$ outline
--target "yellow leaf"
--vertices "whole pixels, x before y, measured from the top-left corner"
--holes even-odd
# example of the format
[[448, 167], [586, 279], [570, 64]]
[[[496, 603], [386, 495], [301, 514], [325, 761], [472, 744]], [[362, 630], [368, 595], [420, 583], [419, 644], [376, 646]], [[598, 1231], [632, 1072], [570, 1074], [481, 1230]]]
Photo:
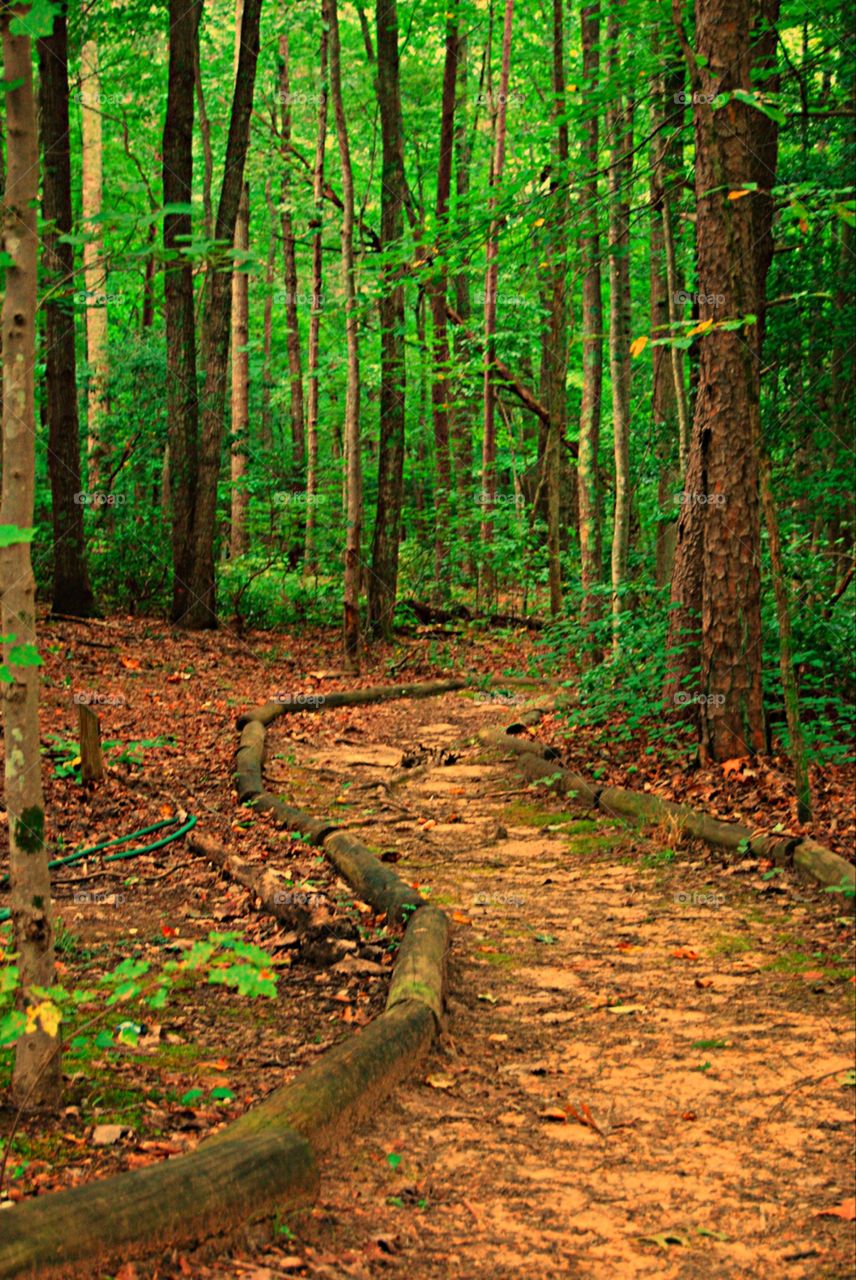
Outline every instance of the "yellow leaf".
[[749, 190], [737, 190], [728, 192], [728, 200], [737, 200], [750, 194]]
[[714, 323], [713, 319], [707, 319], [691, 329], [688, 333], [688, 338], [705, 332], [712, 328]]
[[26, 1012], [26, 1019], [25, 1034], [30, 1034], [36, 1031], [39, 1025], [46, 1034], [51, 1037], [56, 1037], [61, 1020], [61, 1013], [57, 1006], [49, 1000], [45, 1000], [35, 1005], [31, 1005]]
[[539, 227], [545, 224], [545, 220], [543, 217], [535, 220], [533, 224], [534, 227]]
[[633, 358], [640, 355], [647, 345], [649, 340], [647, 336], [643, 335], [635, 339], [631, 344], [630, 349], [630, 353]]

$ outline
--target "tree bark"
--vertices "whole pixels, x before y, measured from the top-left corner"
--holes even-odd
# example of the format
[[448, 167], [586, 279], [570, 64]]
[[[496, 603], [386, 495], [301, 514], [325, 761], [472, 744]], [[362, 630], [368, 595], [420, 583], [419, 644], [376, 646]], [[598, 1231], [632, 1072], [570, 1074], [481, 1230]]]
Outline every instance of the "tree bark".
[[178, 621], [186, 615], [190, 604], [193, 511], [195, 504], [198, 458], [198, 408], [193, 268], [183, 249], [193, 230], [189, 208], [193, 187], [194, 66], [198, 58], [198, 30], [203, 0], [169, 0], [169, 66], [167, 108], [163, 139], [163, 198], [168, 210], [164, 215], [163, 234], [164, 256], [164, 296], [167, 366], [167, 410], [173, 580], [172, 621]]
[[[368, 593], [368, 623], [373, 633], [391, 638], [396, 600], [402, 504], [406, 406], [405, 295], [402, 274], [387, 270], [380, 294], [381, 357], [377, 502]], [[377, 75], [376, 81], [382, 138], [381, 240], [383, 253], [393, 254], [403, 235], [403, 215], [406, 191], [405, 182], [403, 128], [399, 76], [398, 19], [396, 0], [376, 0]]]
[[[673, 578], [669, 649], [677, 651], [667, 688], [674, 699], [681, 684], [694, 685], [700, 697], [689, 704], [698, 709], [701, 759], [722, 760], [765, 748], [761, 686], [760, 523], [758, 488], [758, 444], [760, 437], [758, 381], [753, 364], [751, 324], [743, 332], [712, 327], [719, 321], [756, 314], [757, 294], [753, 252], [752, 195], [734, 198], [753, 177], [751, 107], [733, 97], [720, 111], [711, 107], [718, 94], [750, 91], [750, 0], [696, 0], [695, 50], [690, 48], [682, 26], [680, 8], [675, 0], [675, 16], [692, 83], [696, 150], [697, 249], [700, 322], [706, 326], [700, 341], [699, 381]], [[709, 299], [725, 295], [721, 311]], [[689, 622], [689, 636], [680, 632]]]
[[[7, 119], [8, 165], [4, 210], [5, 250], [8, 256], [2, 311], [4, 400], [3, 405], [2, 498], [0, 521], [5, 534], [0, 552], [0, 615], [3, 662], [8, 679], [2, 683], [3, 725], [5, 748], [5, 803], [8, 825], [13, 943], [19, 971], [21, 1007], [27, 1011], [40, 1003], [32, 988], [51, 986], [54, 980], [54, 940], [41, 771], [38, 705], [39, 681], [35, 655], [35, 588], [29, 541], [33, 524], [35, 484], [35, 398], [34, 385], [38, 246], [36, 209], [39, 173], [36, 107], [33, 92], [30, 36], [11, 33], [12, 21], [28, 10], [22, 5], [1, 15]], [[36, 1016], [35, 1026], [17, 1040], [12, 1083], [13, 1097], [20, 1106], [45, 1107], [58, 1103], [62, 1081], [57, 1036]]]
[[488, 206], [491, 218], [486, 251], [484, 318], [483, 433], [481, 500], [483, 505], [481, 532], [483, 562], [483, 578], [487, 597], [494, 597], [496, 589], [495, 571], [491, 561], [491, 545], [493, 541], [493, 514], [497, 493], [495, 408], [496, 404], [496, 389], [493, 383], [498, 280], [498, 241], [499, 225], [495, 217], [498, 191], [502, 180], [505, 157], [508, 95], [513, 14], [513, 0], [505, 0], [499, 95], [497, 104], [495, 140], [490, 178], [490, 191]]
[[103, 157], [99, 55], [97, 43], [89, 39], [82, 46], [80, 64], [82, 86], [82, 204], [84, 239], [83, 255], [86, 302], [86, 343], [88, 372], [87, 419], [90, 490], [97, 490], [109, 451], [107, 441], [102, 438], [102, 424], [106, 410], [108, 367], [108, 321], [103, 231], [100, 222], [103, 198]]
[[346, 513], [347, 528], [344, 563], [343, 643], [346, 663], [351, 670], [360, 670], [360, 618], [359, 613], [361, 529], [362, 525], [362, 485], [360, 419], [360, 373], [358, 323], [356, 309], [354, 246], [354, 190], [349, 141], [342, 94], [340, 48], [337, 0], [326, 0], [329, 30], [330, 89], [333, 105], [342, 174], [343, 209], [341, 231], [341, 257], [346, 310], [347, 384], [345, 417]]
[[583, 389], [581, 401], [577, 469], [582, 600], [581, 617], [583, 644], [580, 659], [582, 666], [592, 666], [599, 658], [599, 648], [592, 635], [600, 610], [595, 589], [602, 575], [601, 494], [598, 459], [599, 454], [603, 366], [603, 314], [598, 216], [599, 201], [598, 182], [599, 124], [596, 91], [599, 84], [600, 56], [600, 11], [598, 2], [584, 8], [580, 17], [583, 54], [583, 79], [588, 91], [590, 116], [586, 123], [583, 159], [588, 175], [581, 197], [583, 229], [579, 251], [583, 263], [582, 318]]
[[241, 29], [240, 48], [215, 232], [221, 255], [209, 264], [205, 284], [205, 309], [202, 338], [205, 379], [202, 407], [197, 490], [193, 517], [192, 560], [188, 608], [180, 623], [191, 629], [213, 628], [217, 626], [214, 554], [218, 478], [220, 473], [228, 354], [232, 266], [231, 253], [242, 192], [259, 45], [261, 0], [245, 0]]
[[74, 286], [74, 246], [60, 240], [72, 234], [72, 211], [70, 155], [67, 21], [64, 12], [55, 15], [52, 33], [38, 40], [39, 66], [39, 103], [43, 157], [43, 265], [45, 277], [45, 384], [48, 427], [48, 463], [51, 487], [54, 563], [52, 605], [54, 612], [85, 617], [92, 616], [94, 602], [85, 557], [79, 422], [76, 377], [75, 323], [72, 302]]

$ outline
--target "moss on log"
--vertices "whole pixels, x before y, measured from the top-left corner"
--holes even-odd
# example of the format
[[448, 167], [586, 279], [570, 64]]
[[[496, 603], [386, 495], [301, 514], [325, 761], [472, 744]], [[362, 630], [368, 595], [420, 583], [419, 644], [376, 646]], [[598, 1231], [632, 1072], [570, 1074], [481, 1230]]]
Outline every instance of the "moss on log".
[[416, 909], [423, 905], [424, 901], [417, 891], [405, 885], [398, 875], [378, 860], [359, 840], [345, 832], [337, 831], [325, 838], [323, 845], [325, 853], [341, 875], [346, 879], [360, 899], [368, 903], [379, 913], [386, 912], [390, 920], [401, 920], [406, 916], [408, 908]]
[[243, 728], [236, 757], [237, 788], [239, 801], [243, 803], [264, 791], [263, 775], [263, 766], [265, 754], [265, 728], [259, 721], [250, 721]]
[[432, 905], [426, 905], [419, 908], [411, 918], [397, 956], [386, 1005], [387, 1011], [407, 1001], [416, 1000], [427, 1004], [434, 1014], [439, 1028], [443, 1024], [446, 964], [449, 941], [449, 923], [445, 913]]
[[305, 1138], [283, 1126], [268, 1127], [237, 1138], [204, 1142], [196, 1151], [143, 1168], [26, 1201], [0, 1214], [0, 1277], [42, 1277], [92, 1273], [120, 1255], [123, 1259], [149, 1251], [157, 1244], [172, 1245], [234, 1230], [250, 1219], [311, 1204], [317, 1192], [318, 1173], [312, 1149]]
[[509, 754], [524, 755], [531, 754], [543, 760], [559, 760], [559, 753], [555, 749], [536, 740], [512, 735], [504, 730], [495, 728], [483, 728], [478, 733], [478, 739], [482, 744]]

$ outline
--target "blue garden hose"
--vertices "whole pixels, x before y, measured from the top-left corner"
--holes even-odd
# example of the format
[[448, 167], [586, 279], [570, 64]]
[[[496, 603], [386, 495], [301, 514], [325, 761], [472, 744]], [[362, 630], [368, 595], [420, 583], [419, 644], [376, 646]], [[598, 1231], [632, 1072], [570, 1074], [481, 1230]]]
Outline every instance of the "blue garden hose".
[[[50, 870], [73, 864], [87, 857], [100, 853], [104, 850], [162, 829], [175, 823], [178, 819], [174, 816], [118, 838], [101, 842], [94, 846], [81, 849], [70, 854], [51, 860], [48, 865]], [[185, 835], [195, 827], [198, 819], [191, 814], [178, 829], [155, 841], [142, 846], [105, 856], [103, 861], [107, 862], [131, 859], [160, 848]], [[9, 920], [11, 913], [8, 908], [1, 908], [0, 913], [0, 923]], [[0, 888], [5, 888], [9, 882], [9, 875], [5, 874], [0, 880]]]

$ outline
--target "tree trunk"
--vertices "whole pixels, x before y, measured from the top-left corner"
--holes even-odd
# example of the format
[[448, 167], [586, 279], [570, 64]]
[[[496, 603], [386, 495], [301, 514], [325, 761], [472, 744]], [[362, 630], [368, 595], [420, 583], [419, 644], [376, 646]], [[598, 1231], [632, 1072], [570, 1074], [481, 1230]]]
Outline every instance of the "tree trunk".
[[567, 191], [569, 144], [565, 97], [564, 47], [564, 12], [562, 0], [553, 0], [552, 63], [553, 115], [556, 120], [551, 178], [551, 213], [548, 232], [550, 241], [547, 253], [549, 268], [549, 323], [542, 367], [546, 402], [550, 416], [544, 443], [543, 472], [546, 478], [547, 536], [550, 612], [555, 617], [560, 613], [562, 605], [562, 585], [560, 551], [560, 516], [562, 463], [562, 444], [566, 435], [567, 413], [566, 380], [567, 376], [568, 314], [565, 278], [566, 274], [568, 203]]
[[[237, 269], [232, 276], [231, 316], [231, 481], [230, 558], [234, 560], [247, 551], [247, 516], [249, 497], [245, 481], [247, 466], [249, 427], [249, 277], [246, 270]], [[247, 255], [249, 251], [249, 187], [244, 183], [235, 227], [234, 244], [236, 255]]]
[[[381, 342], [380, 413], [377, 502], [368, 593], [368, 622], [373, 633], [391, 637], [396, 599], [403, 490], [406, 379], [405, 334], [405, 291], [400, 272], [390, 271], [381, 282], [380, 309]], [[381, 244], [383, 253], [392, 254], [402, 238], [405, 195], [404, 146], [399, 71], [397, 0], [376, 0], [377, 75], [376, 80], [382, 138]]]
[[581, 402], [577, 467], [582, 600], [581, 619], [584, 640], [580, 660], [583, 667], [592, 665], [599, 659], [599, 647], [590, 636], [599, 616], [599, 601], [595, 591], [602, 574], [601, 494], [598, 462], [600, 435], [603, 367], [603, 314], [598, 216], [599, 203], [598, 180], [599, 126], [596, 90], [599, 86], [600, 24], [599, 3], [583, 8], [581, 19], [583, 58], [583, 77], [591, 114], [586, 123], [583, 159], [587, 177], [582, 193], [580, 254], [583, 263], [582, 322], [583, 385]]
[[305, 465], [305, 423], [302, 367], [298, 313], [298, 281], [295, 240], [290, 202], [290, 171], [286, 161], [291, 139], [290, 83], [288, 37], [282, 34], [279, 43], [280, 73], [280, 100], [282, 104], [281, 134], [283, 153], [281, 184], [281, 227], [283, 243], [286, 323], [286, 341], [289, 375], [293, 481], [295, 492], [301, 492]]
[[[232, 272], [231, 253], [221, 251], [221, 257], [210, 264], [206, 274], [202, 344], [205, 372], [197, 487], [192, 536], [192, 561], [188, 609], [181, 621], [183, 625], [195, 630], [217, 626], [214, 555], [218, 479], [220, 474], [229, 340], [230, 300]], [[224, 251], [232, 248], [242, 191], [259, 46], [261, 0], [245, 0], [241, 29], [240, 46], [221, 191], [216, 220], [215, 237]]]
[[82, 89], [82, 204], [84, 239], [83, 253], [86, 300], [86, 342], [88, 373], [88, 424], [89, 489], [97, 490], [110, 447], [102, 437], [102, 425], [106, 410], [108, 367], [108, 346], [106, 284], [103, 231], [99, 220], [102, 210], [103, 184], [102, 114], [98, 45], [93, 39], [82, 45], [80, 65]]
[[[657, 72], [652, 85], [653, 103], [651, 129], [656, 133], [651, 150], [650, 310], [652, 335], [660, 339], [678, 336], [672, 324], [677, 312], [677, 276], [670, 207], [672, 191], [681, 163], [681, 137], [676, 125], [682, 120], [683, 108], [676, 105], [683, 90], [684, 72], [681, 64], [665, 73]], [[681, 352], [678, 347], [652, 346], [652, 419], [659, 470], [658, 485], [659, 512], [656, 533], [656, 585], [665, 588], [671, 581], [677, 532], [677, 514], [673, 491], [681, 472], [679, 460], [683, 454], [687, 418]]]
[[[167, 371], [166, 384], [173, 575], [172, 621], [180, 621], [189, 609], [192, 556], [192, 531], [198, 467], [198, 409], [193, 269], [182, 249], [192, 232], [191, 213], [178, 210], [164, 213], [164, 289]], [[198, 30], [203, 0], [169, 0], [169, 67], [167, 108], [163, 139], [163, 195], [165, 206], [188, 206], [192, 198], [193, 172], [194, 65], [197, 60]]]
[[[458, 30], [457, 75], [454, 141], [455, 186], [457, 203], [455, 214], [455, 232], [458, 242], [465, 242], [469, 231], [469, 212], [470, 152], [467, 130], [467, 106], [468, 38], [465, 32]], [[454, 442], [455, 468], [459, 501], [469, 503], [472, 499], [473, 467], [473, 424], [467, 396], [462, 398], [464, 402], [456, 405], [452, 417], [450, 430]], [[471, 307], [469, 276], [465, 269], [455, 273], [454, 290], [457, 311], [465, 328], [470, 321]], [[455, 342], [456, 353], [462, 357], [463, 335], [457, 335]], [[471, 560], [466, 571], [472, 576]]]
[[[319, 390], [318, 379], [323, 277], [323, 255], [322, 240], [323, 218], [324, 168], [328, 105], [327, 84], [328, 28], [325, 20], [322, 24], [319, 58], [319, 97], [315, 154], [313, 170], [313, 215], [310, 227], [312, 234], [312, 288], [308, 352], [307, 442], [307, 465], [306, 488], [307, 507], [304, 558], [304, 567], [307, 572], [313, 572], [317, 568], [315, 545], [315, 506], [318, 489], [318, 444]], [[322, 0], [322, 14], [325, 9], [325, 0]]]
[[631, 375], [630, 357], [631, 327], [630, 305], [630, 185], [632, 181], [632, 106], [622, 85], [624, 66], [619, 53], [622, 32], [617, 13], [610, 15], [608, 27], [610, 89], [607, 128], [611, 140], [609, 188], [610, 373], [612, 393], [613, 441], [615, 473], [615, 497], [611, 565], [613, 641], [618, 644], [619, 621], [623, 605], [621, 590], [627, 575], [630, 523], [630, 470], [629, 447]]
[[497, 493], [495, 409], [496, 393], [493, 383], [498, 280], [498, 240], [499, 226], [495, 216], [498, 194], [504, 168], [513, 11], [514, 0], [505, 0], [499, 95], [496, 116], [496, 131], [490, 179], [490, 191], [488, 206], [491, 217], [486, 253], [484, 320], [483, 433], [481, 500], [483, 504], [481, 527], [485, 597], [490, 600], [496, 593], [496, 576], [491, 560], [491, 545], [493, 541], [493, 514]]
[[48, 426], [48, 462], [51, 486], [54, 560], [52, 608], [57, 613], [89, 617], [94, 606], [85, 557], [79, 424], [77, 392], [74, 312], [71, 302], [74, 284], [74, 246], [59, 239], [72, 234], [72, 210], [70, 158], [67, 24], [64, 14], [55, 15], [52, 34], [39, 40], [39, 102], [43, 156], [43, 262], [45, 278], [45, 383]]
[[343, 640], [346, 663], [354, 672], [360, 668], [360, 622], [359, 609], [362, 502], [361, 443], [360, 434], [360, 366], [353, 238], [354, 226], [354, 192], [349, 141], [342, 94], [340, 48], [337, 0], [326, 0], [329, 32], [330, 87], [336, 125], [342, 175], [343, 209], [341, 231], [341, 250], [344, 294], [346, 307], [347, 385], [345, 417], [346, 501], [347, 530], [344, 563], [344, 591]]
[[[54, 943], [41, 771], [38, 707], [39, 676], [35, 658], [35, 588], [29, 540], [34, 514], [35, 470], [35, 405], [34, 384], [38, 246], [36, 209], [39, 173], [36, 109], [33, 92], [30, 36], [10, 33], [14, 12], [7, 9], [0, 19], [2, 26], [8, 146], [8, 166], [4, 210], [5, 249], [8, 256], [2, 314], [4, 381], [1, 521], [7, 542], [13, 530], [21, 530], [20, 539], [0, 548], [0, 620], [6, 681], [2, 685], [5, 756], [5, 805], [8, 817], [13, 945], [20, 977], [22, 1009], [28, 1010], [42, 1003], [31, 988], [51, 986], [54, 980]], [[17, 1041], [11, 1092], [18, 1105], [29, 1107], [54, 1106], [59, 1100], [62, 1080], [57, 1036], [36, 1016], [34, 1027]]]
[[[748, 0], [696, 0], [695, 49], [690, 49], [681, 25], [679, 32], [689, 68], [693, 93], [696, 154], [697, 248], [700, 322], [705, 325], [700, 344], [699, 381], [673, 578], [669, 649], [679, 651], [671, 666], [669, 691], [675, 699], [683, 685], [696, 695], [688, 704], [698, 711], [702, 760], [721, 760], [764, 749], [764, 729], [761, 687], [760, 524], [758, 485], [759, 402], [757, 377], [753, 365], [753, 332], [712, 327], [716, 322], [756, 314], [757, 294], [753, 255], [752, 196], [732, 198], [753, 177], [751, 107], [733, 97], [722, 110], [712, 110], [718, 94], [750, 91], [750, 12]], [[725, 295], [721, 309], [709, 299]], [[680, 632], [690, 622], [689, 637]]]
[[436, 466], [434, 526], [434, 597], [437, 603], [447, 593], [446, 562], [451, 484], [450, 427], [450, 403], [452, 396], [450, 377], [450, 352], [446, 317], [447, 286], [446, 255], [449, 247], [448, 218], [453, 157], [458, 49], [458, 0], [452, 0], [446, 16], [445, 53], [438, 162], [435, 240], [437, 248], [436, 273], [430, 284], [432, 323], [432, 386], [431, 390]]
[[265, 186], [265, 195], [269, 216], [269, 236], [265, 272], [265, 288], [263, 312], [263, 342], [261, 404], [261, 420], [260, 443], [264, 451], [271, 451], [273, 446], [273, 418], [271, 404], [272, 374], [271, 365], [273, 342], [273, 298], [277, 249], [277, 224], [279, 220], [275, 204], [271, 194], [271, 179], [267, 178]]

